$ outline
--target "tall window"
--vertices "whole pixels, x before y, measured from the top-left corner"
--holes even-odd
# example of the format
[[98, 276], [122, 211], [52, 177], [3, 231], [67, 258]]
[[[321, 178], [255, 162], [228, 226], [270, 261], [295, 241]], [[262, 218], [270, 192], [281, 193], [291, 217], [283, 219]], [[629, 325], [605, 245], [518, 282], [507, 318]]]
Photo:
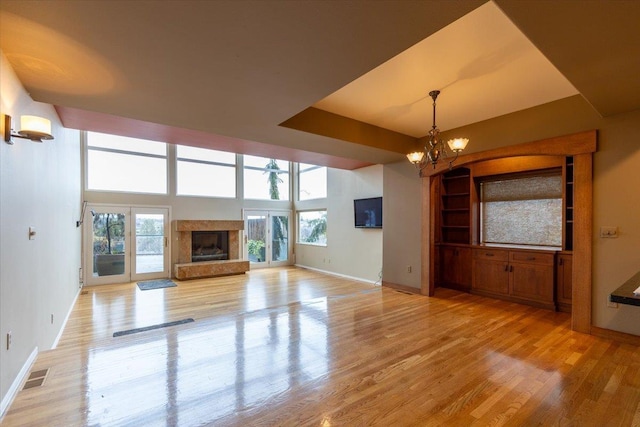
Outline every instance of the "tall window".
[[273, 200], [289, 200], [289, 162], [287, 161], [254, 156], [244, 155], [244, 199], [250, 199]]
[[177, 194], [181, 195], [236, 198], [236, 155], [232, 153], [193, 147], [177, 145]]
[[327, 245], [327, 239], [326, 233], [327, 229], [327, 214], [326, 210], [317, 210], [313, 211], [302, 211], [298, 212], [298, 242], [303, 243], [321, 245]]
[[167, 194], [167, 147], [165, 143], [93, 132], [87, 132], [87, 189], [96, 190], [162, 194]]
[[481, 243], [497, 243], [548, 246], [558, 247], [562, 246], [562, 178], [559, 171], [543, 175], [510, 177], [510, 179], [499, 178], [491, 180], [484, 180], [480, 183], [481, 215]]
[[327, 168], [325, 167], [301, 163], [300, 162], [298, 175], [299, 183], [299, 200], [306, 200], [322, 198], [326, 198], [327, 194]]

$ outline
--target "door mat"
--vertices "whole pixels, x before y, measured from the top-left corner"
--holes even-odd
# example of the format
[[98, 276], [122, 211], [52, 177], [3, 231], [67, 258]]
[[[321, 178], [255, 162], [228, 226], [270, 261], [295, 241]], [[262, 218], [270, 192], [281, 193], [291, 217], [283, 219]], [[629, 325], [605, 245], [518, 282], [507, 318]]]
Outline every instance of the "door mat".
[[147, 281], [137, 282], [137, 284], [140, 290], [149, 290], [165, 288], [170, 287], [175, 287], [178, 285], [170, 279], [159, 279], [157, 280], [151, 280]]
[[166, 327], [174, 326], [182, 324], [194, 322], [194, 318], [188, 318], [177, 321], [171, 322], [154, 325], [122, 331], [114, 332], [112, 337], [117, 337], [151, 330], [158, 329]]

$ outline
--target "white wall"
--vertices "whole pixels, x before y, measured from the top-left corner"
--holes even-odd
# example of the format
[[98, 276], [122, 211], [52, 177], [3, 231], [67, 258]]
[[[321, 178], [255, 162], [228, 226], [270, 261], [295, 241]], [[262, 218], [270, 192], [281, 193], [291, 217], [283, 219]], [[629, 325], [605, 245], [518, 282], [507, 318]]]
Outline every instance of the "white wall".
[[[383, 255], [382, 251], [383, 231], [388, 223], [385, 209], [386, 205], [383, 193], [383, 165], [377, 165], [350, 171], [328, 168], [328, 190], [326, 199], [296, 202], [296, 210], [327, 209], [327, 247], [302, 244], [295, 244], [296, 264], [328, 272], [375, 283], [381, 281]], [[383, 229], [363, 229], [354, 227], [353, 199], [383, 196]]]
[[[407, 161], [384, 165], [384, 212], [385, 218], [383, 251], [384, 255], [383, 266], [383, 280], [392, 284], [398, 284], [417, 288], [421, 288], [421, 214], [422, 180], [414, 166]], [[407, 270], [411, 266], [411, 273]]]
[[[79, 132], [62, 128], [53, 106], [33, 102], [15, 75], [4, 55], [0, 52], [0, 111], [14, 118], [14, 128], [19, 126], [20, 115], [31, 114], [51, 119], [54, 140], [41, 143], [15, 138], [15, 146], [0, 142], [0, 396], [3, 409], [13, 391], [20, 372], [36, 347], [41, 351], [51, 348], [79, 290], [80, 249], [81, 235], [75, 224], [79, 218], [81, 202]], [[36, 227], [36, 240], [28, 240], [29, 226]], [[7, 351], [6, 335], [12, 331], [12, 347]]]

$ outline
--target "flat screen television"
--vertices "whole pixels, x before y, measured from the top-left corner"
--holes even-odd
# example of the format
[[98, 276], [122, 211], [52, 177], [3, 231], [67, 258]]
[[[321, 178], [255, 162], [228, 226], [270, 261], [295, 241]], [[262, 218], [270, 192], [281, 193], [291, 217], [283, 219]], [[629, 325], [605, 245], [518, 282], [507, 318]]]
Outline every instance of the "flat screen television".
[[354, 206], [355, 228], [382, 228], [383, 215], [382, 208], [382, 197], [377, 197], [373, 198], [359, 199], [354, 200]]

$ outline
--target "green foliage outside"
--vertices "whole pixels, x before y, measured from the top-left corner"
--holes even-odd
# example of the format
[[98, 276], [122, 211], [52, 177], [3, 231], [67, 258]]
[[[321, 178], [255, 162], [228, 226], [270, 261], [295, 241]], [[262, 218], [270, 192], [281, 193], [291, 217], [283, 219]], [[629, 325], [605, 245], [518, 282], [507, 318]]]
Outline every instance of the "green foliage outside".
[[264, 248], [265, 244], [263, 241], [259, 240], [248, 240], [247, 245], [248, 243], [248, 253], [253, 256], [260, 262], [262, 257], [262, 253], [261, 252], [262, 248]]

